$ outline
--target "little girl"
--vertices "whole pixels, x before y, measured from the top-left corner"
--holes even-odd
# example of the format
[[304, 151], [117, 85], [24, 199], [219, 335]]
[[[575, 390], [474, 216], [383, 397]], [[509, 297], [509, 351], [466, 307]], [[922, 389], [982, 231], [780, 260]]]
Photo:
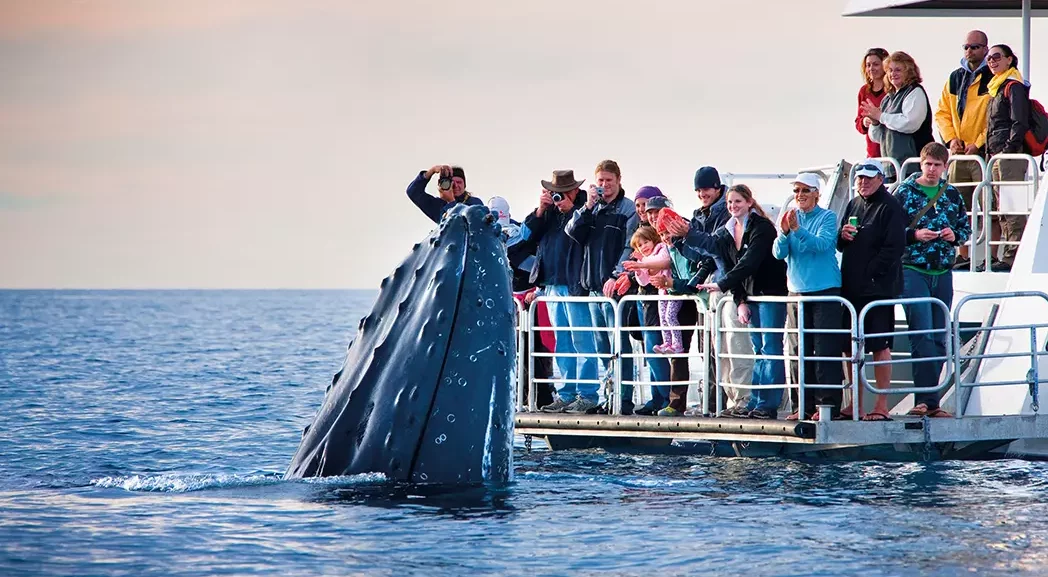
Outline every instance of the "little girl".
[[[631, 245], [635, 251], [633, 255], [636, 261], [626, 261], [623, 265], [626, 270], [634, 271], [638, 284], [645, 287], [649, 284], [652, 277], [659, 276], [669, 277], [670, 257], [667, 249], [655, 229], [649, 226], [641, 226], [631, 239]], [[660, 300], [658, 304], [660, 323], [663, 327], [677, 326], [681, 302], [676, 300], [668, 301]], [[653, 351], [663, 354], [683, 352], [681, 333], [679, 330], [662, 330], [663, 344], [654, 346]], [[666, 289], [660, 289], [658, 294], [667, 295]]]

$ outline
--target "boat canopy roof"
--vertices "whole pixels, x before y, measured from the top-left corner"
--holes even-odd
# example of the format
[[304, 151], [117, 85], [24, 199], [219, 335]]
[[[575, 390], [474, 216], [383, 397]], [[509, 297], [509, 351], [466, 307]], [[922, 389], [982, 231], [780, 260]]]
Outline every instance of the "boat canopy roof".
[[[880, 16], [897, 17], [920, 16], [949, 17], [954, 16], [977, 17], [1017, 17], [1023, 8], [1023, 0], [854, 0], [848, 0], [842, 16]], [[1030, 7], [1031, 16], [1048, 16], [1048, 0], [1026, 0]]]

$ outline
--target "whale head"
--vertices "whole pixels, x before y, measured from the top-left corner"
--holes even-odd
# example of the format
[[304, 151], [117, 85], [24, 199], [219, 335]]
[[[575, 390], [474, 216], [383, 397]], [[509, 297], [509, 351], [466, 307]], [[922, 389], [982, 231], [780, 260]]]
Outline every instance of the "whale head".
[[285, 478], [347, 475], [378, 472], [397, 482], [458, 485], [503, 484], [512, 479], [513, 375], [516, 351], [515, 314], [508, 263], [499, 225], [486, 207], [457, 205], [447, 212], [438, 227], [384, 280], [372, 311], [362, 319], [341, 370], [336, 374], [312, 423], [304, 431], [300, 445], [286, 472]]

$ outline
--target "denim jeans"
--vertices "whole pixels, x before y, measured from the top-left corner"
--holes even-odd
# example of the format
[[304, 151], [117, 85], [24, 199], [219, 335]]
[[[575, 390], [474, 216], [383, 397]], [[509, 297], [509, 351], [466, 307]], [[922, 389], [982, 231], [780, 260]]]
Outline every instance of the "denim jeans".
[[[913, 368], [914, 386], [919, 387], [934, 387], [938, 385], [944, 360], [917, 361], [919, 359], [945, 356], [947, 335], [944, 331], [939, 333], [917, 334], [909, 335]], [[904, 267], [903, 274], [904, 283], [903, 290], [903, 298], [930, 297], [941, 300], [948, 308], [952, 306], [953, 289], [952, 280], [952, 270], [939, 275], [926, 274]], [[943, 309], [937, 305], [926, 302], [904, 306], [909, 330], [943, 329], [946, 325], [946, 318]], [[915, 394], [915, 405], [925, 403], [930, 411], [939, 408], [941, 393], [937, 392]]]
[[[556, 363], [563, 379], [569, 379], [564, 383], [556, 385], [557, 394], [562, 400], [571, 401], [579, 396], [597, 402], [599, 386], [594, 383], [578, 383], [572, 379], [597, 380], [597, 359], [591, 356], [577, 358], [573, 357], [556, 357]], [[591, 327], [590, 313], [585, 303], [548, 302], [548, 308], [552, 327]], [[585, 331], [557, 331], [556, 336], [556, 353], [574, 353], [593, 355], [596, 351], [592, 333]], [[568, 287], [564, 285], [553, 285], [545, 288], [545, 294], [549, 296], [564, 297], [571, 296]]]
[[[749, 304], [750, 314], [749, 328], [772, 328], [781, 329], [785, 326], [786, 310], [785, 303], [751, 303]], [[753, 376], [753, 384], [758, 385], [785, 383], [785, 362], [781, 359], [758, 358], [754, 363]], [[782, 355], [784, 343], [782, 332], [752, 332], [750, 335], [754, 353], [759, 356]], [[753, 410], [758, 409], [770, 412], [776, 412], [780, 406], [784, 390], [779, 389], [756, 389], [752, 391], [748, 409]]]
[[[668, 381], [670, 376], [670, 361], [664, 357], [653, 356], [646, 359], [649, 367], [650, 380], [652, 383]], [[651, 386], [651, 400], [654, 407], [661, 409], [668, 405], [670, 389], [668, 385]], [[648, 354], [654, 354], [654, 346], [662, 344], [661, 332], [657, 330], [647, 330], [643, 332], [644, 352]], [[644, 318], [642, 303], [637, 302], [638, 316], [641, 320], [641, 324], [647, 325], [648, 320]]]
[[[615, 327], [615, 308], [605, 303], [589, 303], [590, 326], [601, 327]], [[603, 332], [593, 333], [596, 350], [601, 354], [609, 354], [611, 350], [610, 340], [611, 332]], [[621, 380], [636, 380], [633, 358], [622, 358], [622, 371]], [[623, 354], [632, 354], [632, 347], [627, 330], [621, 333], [620, 341], [621, 345], [620, 349]], [[621, 389], [621, 400], [632, 402], [633, 394], [633, 385], [623, 385]], [[591, 297], [604, 297], [601, 292], [590, 292]], [[612, 365], [609, 361], [601, 360], [608, 363], [609, 369]]]

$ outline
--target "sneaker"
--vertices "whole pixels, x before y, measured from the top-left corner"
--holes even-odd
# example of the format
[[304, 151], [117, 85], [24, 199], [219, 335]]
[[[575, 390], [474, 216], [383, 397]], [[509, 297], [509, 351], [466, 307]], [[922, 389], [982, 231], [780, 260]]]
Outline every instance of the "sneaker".
[[750, 411], [743, 407], [737, 407], [730, 409], [726, 409], [720, 412], [718, 416], [720, 417], [743, 418], [748, 418]]
[[709, 416], [705, 413], [704, 413], [701, 406], [698, 406], [687, 409], [683, 414], [687, 417], [704, 417]]
[[598, 406], [596, 402], [585, 398], [580, 397], [573, 402], [566, 406], [563, 412], [574, 414], [584, 414], [589, 410]]
[[968, 258], [958, 257], [955, 262], [952, 268], [955, 270], [966, 270], [970, 268], [971, 262]]
[[672, 407], [668, 406], [658, 411], [657, 416], [664, 417], [677, 417], [682, 416], [682, 413]]
[[551, 413], [563, 413], [572, 403], [564, 400], [558, 397], [552, 403], [540, 408], [540, 412]]
[[749, 412], [748, 417], [752, 419], [758, 419], [775, 420], [777, 417], [777, 411], [773, 410], [755, 409]]
[[636, 408], [633, 412], [634, 415], [646, 416], [650, 416], [655, 414], [658, 410], [653, 403], [649, 402], [640, 407], [641, 408]]
[[633, 415], [635, 406], [632, 400], [623, 400], [621, 404], [621, 415], [626, 416]]

